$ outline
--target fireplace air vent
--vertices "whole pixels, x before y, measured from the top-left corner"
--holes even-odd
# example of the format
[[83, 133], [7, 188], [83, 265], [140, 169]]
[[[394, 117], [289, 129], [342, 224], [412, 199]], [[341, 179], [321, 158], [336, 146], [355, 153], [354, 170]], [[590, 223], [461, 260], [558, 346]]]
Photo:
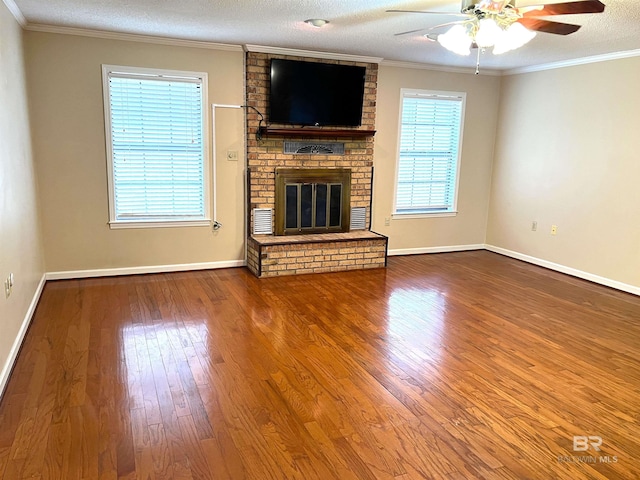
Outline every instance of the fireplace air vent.
[[366, 207], [352, 207], [351, 210], [350, 226], [350, 230], [364, 230], [366, 227]]
[[284, 154], [304, 154], [327, 155], [344, 155], [344, 143], [336, 142], [332, 142], [312, 143], [306, 142], [284, 141]]
[[269, 235], [273, 233], [272, 226], [272, 208], [255, 208], [253, 211], [253, 235]]

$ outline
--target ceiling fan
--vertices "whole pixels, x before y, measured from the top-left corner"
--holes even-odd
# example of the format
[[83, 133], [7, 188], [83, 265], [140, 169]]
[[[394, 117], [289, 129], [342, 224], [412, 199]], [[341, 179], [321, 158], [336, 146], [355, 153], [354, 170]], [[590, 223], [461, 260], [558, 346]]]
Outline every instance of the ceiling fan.
[[606, 6], [598, 0], [586, 0], [518, 7], [515, 6], [515, 0], [462, 0], [461, 13], [452, 13], [432, 11], [400, 10], [386, 10], [391, 13], [407, 13], [456, 16], [464, 19], [435, 26], [402, 32], [395, 35], [405, 35], [452, 26], [445, 34], [428, 33], [424, 36], [437, 42], [457, 54], [468, 55], [471, 48], [483, 49], [493, 46], [493, 54], [499, 54], [520, 47], [533, 38], [538, 31], [551, 34], [566, 35], [576, 32], [582, 26], [539, 18], [549, 16], [594, 13], [602, 13]]

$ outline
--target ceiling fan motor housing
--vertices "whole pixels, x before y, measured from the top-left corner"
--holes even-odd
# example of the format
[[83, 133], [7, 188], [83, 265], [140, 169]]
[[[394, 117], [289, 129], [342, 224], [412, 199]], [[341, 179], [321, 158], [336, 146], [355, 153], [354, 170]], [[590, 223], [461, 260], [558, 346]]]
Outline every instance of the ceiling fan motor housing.
[[511, 0], [507, 2], [498, 0], [461, 0], [461, 12], [466, 13], [471, 13], [481, 9], [487, 5], [492, 3], [497, 4], [502, 4], [502, 8], [503, 7], [510, 4], [514, 8], [516, 0]]

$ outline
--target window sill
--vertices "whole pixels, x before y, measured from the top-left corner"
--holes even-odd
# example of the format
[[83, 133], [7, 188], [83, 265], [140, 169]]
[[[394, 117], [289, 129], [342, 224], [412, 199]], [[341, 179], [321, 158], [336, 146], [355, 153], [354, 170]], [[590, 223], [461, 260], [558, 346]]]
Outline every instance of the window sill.
[[211, 220], [205, 219], [198, 220], [154, 221], [110, 221], [109, 224], [110, 229], [129, 229], [152, 228], [192, 227], [207, 227], [211, 226]]
[[453, 217], [457, 216], [458, 211], [451, 211], [449, 212], [445, 212], [423, 213], [393, 213], [391, 217], [392, 219], [397, 220], [413, 219], [430, 218], [449, 217]]

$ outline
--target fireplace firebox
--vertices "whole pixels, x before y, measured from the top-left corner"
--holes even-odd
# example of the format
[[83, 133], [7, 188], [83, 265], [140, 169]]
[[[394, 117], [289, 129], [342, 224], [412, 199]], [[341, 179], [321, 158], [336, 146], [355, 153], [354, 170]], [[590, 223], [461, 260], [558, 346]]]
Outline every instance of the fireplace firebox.
[[350, 203], [351, 173], [350, 169], [337, 168], [333, 169], [298, 168], [277, 168], [275, 172], [275, 235], [291, 235], [342, 232], [349, 232], [350, 218]]

